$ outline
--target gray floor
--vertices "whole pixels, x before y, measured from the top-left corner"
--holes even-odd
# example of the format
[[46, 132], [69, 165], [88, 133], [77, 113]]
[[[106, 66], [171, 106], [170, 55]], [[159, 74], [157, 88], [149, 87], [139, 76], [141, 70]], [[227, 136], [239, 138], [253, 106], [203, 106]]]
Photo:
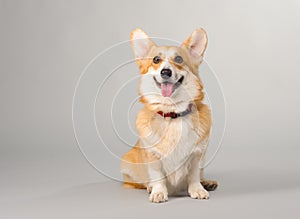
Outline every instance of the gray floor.
[[4, 211], [10, 211], [9, 215], [13, 215], [20, 218], [105, 218], [109, 216], [116, 218], [136, 218], [140, 217], [145, 218], [151, 218], [161, 216], [167, 217], [171, 215], [174, 218], [180, 218], [188, 216], [215, 218], [225, 217], [240, 218], [286, 218], [287, 214], [291, 218], [299, 218], [298, 206], [299, 204], [298, 199], [300, 192], [300, 188], [288, 188], [264, 190], [259, 184], [260, 188], [244, 187], [245, 191], [235, 191], [224, 188], [212, 193], [210, 201], [189, 199], [188, 197], [171, 197], [167, 203], [161, 204], [148, 203], [147, 196], [145, 190], [127, 190], [122, 188], [120, 184], [109, 182], [84, 185], [71, 188], [48, 196], [24, 202], [18, 203], [13, 207], [9, 206]]
[[[288, 152], [271, 154], [267, 151], [255, 152], [248, 148], [242, 150], [234, 147], [228, 148], [224, 145], [214, 162], [207, 169], [207, 177], [219, 180], [220, 186], [216, 191], [212, 192], [209, 200], [195, 200], [188, 197], [171, 197], [167, 203], [159, 204], [153, 204], [148, 201], [148, 193], [144, 190], [124, 189], [119, 182], [94, 178], [95, 182], [78, 185], [68, 186], [66, 182], [55, 183], [55, 187], [45, 183], [43, 188], [32, 188], [28, 191], [20, 191], [20, 186], [16, 187], [20, 193], [11, 192], [9, 200], [1, 199], [0, 218], [104, 218], [108, 216], [115, 218], [119, 217], [126, 218], [151, 218], [159, 216], [178, 218], [189, 216], [215, 218], [225, 217], [240, 218], [287, 218], [299, 218], [300, 178], [299, 174], [300, 170], [296, 154]], [[283, 165], [278, 165], [282, 155], [288, 155], [289, 159], [285, 161]], [[2, 192], [6, 189], [13, 191], [13, 185], [5, 185], [1, 184]], [[96, 178], [96, 171], [92, 171]], [[51, 175], [45, 178], [51, 179]]]

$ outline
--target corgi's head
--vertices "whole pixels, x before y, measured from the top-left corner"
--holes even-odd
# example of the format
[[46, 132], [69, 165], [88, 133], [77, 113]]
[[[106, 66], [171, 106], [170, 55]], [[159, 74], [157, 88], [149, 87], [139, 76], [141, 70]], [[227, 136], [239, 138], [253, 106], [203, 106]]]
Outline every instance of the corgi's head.
[[141, 101], [153, 110], [171, 111], [178, 112], [185, 110], [189, 103], [203, 99], [202, 84], [198, 74], [198, 69], [199, 65], [203, 59], [203, 55], [207, 45], [207, 37], [206, 32], [202, 29], [196, 29], [179, 47], [173, 46], [157, 46], [149, 37], [145, 32], [140, 29], [135, 29], [131, 34], [130, 40], [135, 56], [136, 61], [139, 67], [141, 75], [139, 90], [141, 97]]

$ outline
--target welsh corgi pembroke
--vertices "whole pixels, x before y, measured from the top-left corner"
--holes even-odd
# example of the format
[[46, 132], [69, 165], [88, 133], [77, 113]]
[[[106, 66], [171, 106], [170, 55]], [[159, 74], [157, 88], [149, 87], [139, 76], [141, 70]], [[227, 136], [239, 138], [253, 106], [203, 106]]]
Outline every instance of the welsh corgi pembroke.
[[142, 29], [133, 30], [130, 37], [131, 46], [134, 52], [136, 62], [140, 71], [139, 93], [144, 107], [137, 115], [136, 126], [139, 138], [135, 146], [122, 157], [121, 169], [124, 179], [124, 187], [143, 188], [150, 192], [149, 201], [157, 203], [168, 201], [168, 195], [175, 195], [183, 192], [196, 199], [209, 199], [209, 191], [215, 190], [218, 185], [217, 181], [204, 179], [203, 166], [211, 128], [211, 113], [209, 107], [203, 103], [204, 96], [202, 83], [198, 73], [198, 68], [202, 61], [208, 40], [206, 32], [201, 28], [195, 30], [179, 47], [173, 46], [157, 46]]

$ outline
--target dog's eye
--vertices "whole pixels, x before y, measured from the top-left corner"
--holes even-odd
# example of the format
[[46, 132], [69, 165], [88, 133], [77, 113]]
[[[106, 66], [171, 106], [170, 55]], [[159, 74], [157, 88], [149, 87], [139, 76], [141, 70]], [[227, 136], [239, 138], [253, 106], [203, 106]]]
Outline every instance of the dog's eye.
[[176, 56], [174, 59], [175, 62], [179, 64], [181, 64], [183, 62], [183, 58], [180, 56]]
[[162, 59], [158, 56], [155, 56], [153, 59], [153, 63], [158, 64], [161, 60]]

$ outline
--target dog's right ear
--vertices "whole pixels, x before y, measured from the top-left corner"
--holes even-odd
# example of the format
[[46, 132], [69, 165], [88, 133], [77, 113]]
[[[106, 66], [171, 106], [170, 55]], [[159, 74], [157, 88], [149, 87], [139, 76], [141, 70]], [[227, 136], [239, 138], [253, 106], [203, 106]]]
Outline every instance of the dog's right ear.
[[140, 29], [136, 29], [131, 32], [130, 39], [131, 45], [133, 49], [135, 55], [136, 61], [137, 61], [141, 59], [147, 58], [147, 56], [152, 47], [156, 45], [154, 43], [144, 31]]

